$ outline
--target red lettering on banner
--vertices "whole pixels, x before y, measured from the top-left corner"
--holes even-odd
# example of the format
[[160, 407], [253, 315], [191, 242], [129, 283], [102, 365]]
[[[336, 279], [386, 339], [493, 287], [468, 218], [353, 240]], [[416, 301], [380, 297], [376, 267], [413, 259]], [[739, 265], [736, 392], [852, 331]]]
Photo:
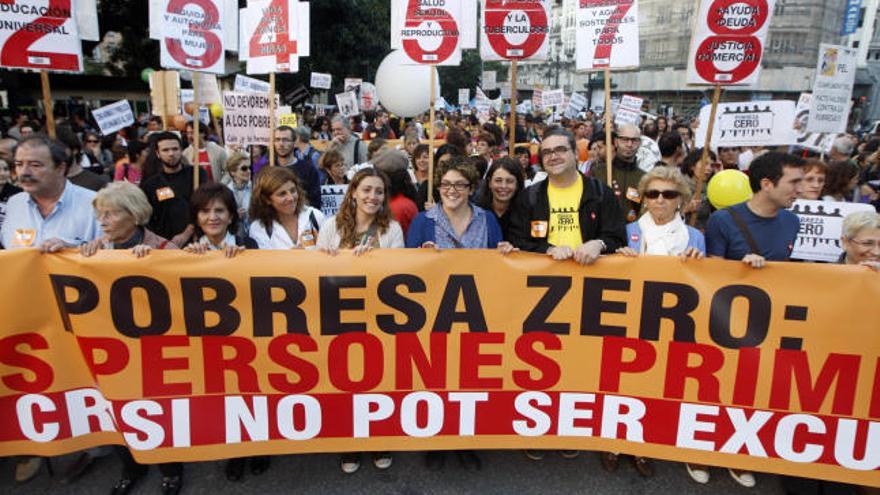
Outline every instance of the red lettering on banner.
[[[98, 375], [111, 375], [121, 371], [129, 364], [129, 350], [127, 345], [118, 339], [93, 337], [77, 337], [77, 341], [83, 356], [92, 374], [93, 378], [97, 378]], [[103, 361], [98, 362], [96, 353], [99, 351], [103, 354]]]
[[[333, 338], [329, 346], [327, 362], [330, 382], [337, 389], [348, 392], [362, 392], [374, 389], [378, 386], [382, 379], [384, 371], [384, 357], [382, 343], [376, 336], [362, 332], [349, 332]], [[350, 377], [349, 353], [353, 344], [361, 347], [363, 355], [363, 375], [361, 379], [356, 381]]]
[[[249, 57], [261, 57], [274, 55], [276, 59], [276, 65], [282, 66], [290, 63], [291, 58], [297, 56], [298, 52], [297, 41], [290, 39], [289, 7], [290, 3], [286, 0], [272, 0], [270, 4], [265, 8], [262, 16], [249, 42]], [[261, 43], [262, 36], [268, 33], [274, 33], [276, 41], [269, 43]]]
[[456, 21], [448, 11], [438, 7], [420, 7], [420, 0], [408, 0], [404, 25], [404, 30], [417, 30], [422, 23], [433, 23], [438, 24], [442, 39], [438, 47], [431, 51], [423, 49], [417, 39], [402, 39], [402, 45], [404, 50], [413, 61], [423, 64], [440, 64], [452, 56], [458, 46], [459, 38], [458, 27]]
[[[769, 11], [766, 0], [715, 0], [709, 7], [706, 21], [708, 29], [716, 35], [709, 36], [701, 42], [695, 54], [694, 67], [701, 78], [712, 83], [734, 84], [751, 76], [760, 65], [763, 49], [761, 40], [753, 35], [761, 30], [768, 21]], [[732, 69], [722, 70], [716, 66], [720, 61], [737, 63]], [[746, 19], [733, 20], [727, 16], [750, 16]], [[721, 55], [716, 54], [721, 51]]]
[[880, 357], [876, 361], [873, 384], [871, 402], [869, 412], [869, 416], [873, 418], [880, 418]]
[[308, 335], [296, 334], [285, 334], [272, 339], [269, 345], [269, 355], [273, 362], [299, 375], [299, 380], [295, 382], [288, 379], [287, 375], [280, 373], [268, 373], [268, 380], [271, 386], [279, 391], [292, 394], [305, 392], [315, 387], [319, 380], [319, 372], [315, 365], [289, 352], [288, 348], [293, 344], [297, 346], [300, 352], [316, 352], [318, 348], [316, 341]]
[[201, 55], [191, 55], [184, 50], [182, 40], [165, 37], [163, 41], [168, 52], [175, 61], [185, 67], [192, 69], [203, 69], [215, 65], [222, 55], [222, 41], [218, 35], [211, 31], [220, 23], [220, 16], [217, 8], [212, 0], [169, 0], [167, 13], [172, 14], [182, 13], [187, 5], [196, 5], [204, 12], [204, 18], [199, 22], [193, 22], [188, 25], [188, 30], [192, 33], [202, 37], [205, 49]]
[[[622, 373], [641, 373], [651, 368], [656, 361], [657, 354], [653, 345], [648, 342], [637, 339], [618, 337], [603, 337], [600, 378], [600, 390], [614, 392], [618, 391], [620, 387], [620, 378]], [[632, 360], [624, 361], [623, 356], [625, 350], [631, 350], [634, 354]]]
[[755, 401], [761, 356], [761, 352], [759, 348], [755, 347], [749, 348], [743, 347], [738, 350], [739, 355], [732, 399], [733, 404], [743, 406], [753, 406]]
[[479, 347], [483, 344], [503, 344], [505, 339], [505, 333], [480, 333], [462, 333], [460, 343], [461, 347], [459, 372], [460, 388], [465, 389], [500, 389], [504, 386], [502, 378], [494, 377], [480, 377], [480, 366], [502, 366], [502, 354], [498, 353], [490, 354], [482, 354]]
[[[685, 383], [688, 378], [696, 380], [698, 400], [702, 402], [720, 402], [720, 388], [719, 381], [715, 374], [724, 366], [724, 356], [721, 350], [713, 346], [702, 344], [694, 344], [674, 341], [669, 343], [667, 355], [667, 362], [664, 391], [663, 395], [668, 398], [683, 399], [685, 390]], [[700, 362], [694, 366], [690, 366], [690, 356], [699, 356]]]
[[562, 343], [558, 336], [554, 334], [543, 332], [531, 332], [518, 337], [515, 344], [515, 352], [518, 358], [541, 373], [539, 378], [532, 378], [530, 370], [513, 370], [512, 375], [513, 381], [518, 387], [529, 390], [542, 390], [551, 388], [558, 383], [561, 375], [561, 368], [555, 360], [537, 351], [534, 345], [539, 343], [547, 350], [562, 350]]
[[[502, 58], [513, 60], [527, 59], [539, 51], [547, 36], [549, 23], [542, 0], [534, 0], [527, 2], [510, 3], [506, 0], [487, 0], [484, 8], [485, 23], [484, 30], [492, 50]], [[528, 19], [530, 28], [525, 40], [516, 46], [510, 43], [503, 31], [505, 20], [509, 14], [516, 12], [524, 12]]]
[[432, 332], [429, 336], [430, 360], [426, 354], [416, 333], [405, 332], [395, 334], [396, 373], [395, 378], [395, 388], [399, 390], [408, 390], [413, 388], [413, 368], [418, 369], [418, 374], [427, 389], [446, 389], [447, 345], [448, 334]]
[[[612, 13], [607, 19], [597, 43], [593, 57], [594, 63], [594, 67], [606, 67], [610, 66], [611, 62], [612, 49], [614, 45], [614, 40], [618, 33], [619, 26], [627, 13], [632, 6], [632, 2], [618, 4]], [[599, 63], [594, 61], [605, 60], [608, 63]]]
[[[30, 47], [53, 30], [61, 27], [71, 17], [54, 17], [46, 15], [36, 19], [12, 34], [6, 41], [0, 54], [0, 65], [7, 67], [46, 69], [65, 71], [80, 71], [80, 62], [78, 54], [59, 53], [39, 51], [31, 51]], [[71, 12], [71, 0], [49, 0], [46, 12]], [[14, 0], [8, 0], [2, 3], [14, 4]], [[34, 63], [38, 60], [42, 63]]]
[[13, 390], [29, 393], [38, 393], [50, 387], [54, 380], [54, 372], [52, 366], [45, 361], [30, 354], [22, 353], [17, 348], [21, 346], [27, 346], [32, 350], [49, 350], [49, 344], [43, 335], [36, 333], [25, 333], [6, 337], [0, 340], [0, 363], [7, 366], [24, 369], [33, 374], [33, 379], [28, 379], [24, 373], [16, 373], [2, 376], [2, 383]]
[[[230, 371], [236, 376], [238, 385], [236, 390], [242, 393], [260, 393], [260, 388], [255, 369], [251, 364], [256, 357], [256, 347], [253, 341], [247, 338], [231, 336], [227, 337], [206, 336], [201, 339], [203, 348], [204, 375], [205, 393], [226, 393], [225, 372]], [[234, 350], [234, 355], [230, 357], [225, 357], [225, 349]]]
[[807, 354], [802, 351], [780, 349], [776, 351], [769, 403], [770, 408], [787, 410], [790, 404], [793, 375], [795, 380], [801, 409], [806, 412], [818, 412], [832, 388], [832, 382], [836, 382], [831, 410], [833, 414], [844, 415], [851, 415], [853, 411], [858, 374], [861, 356], [830, 353], [826, 359], [814, 384], [811, 374]]
[[165, 371], [182, 370], [189, 370], [189, 361], [187, 357], [170, 358], [164, 357], [163, 353], [166, 348], [189, 347], [189, 338], [185, 336], [146, 336], [139, 339], [141, 348], [141, 365], [143, 397], [150, 397], [184, 395], [192, 394], [192, 383], [165, 383]]

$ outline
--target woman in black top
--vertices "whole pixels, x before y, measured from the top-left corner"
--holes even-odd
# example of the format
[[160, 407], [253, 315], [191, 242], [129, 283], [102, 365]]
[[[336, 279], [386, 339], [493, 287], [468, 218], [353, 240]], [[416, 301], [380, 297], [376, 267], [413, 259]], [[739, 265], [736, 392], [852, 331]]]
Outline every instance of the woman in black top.
[[486, 175], [486, 179], [479, 192], [476, 204], [495, 215], [501, 228], [504, 240], [508, 240], [508, 232], [511, 212], [519, 195], [524, 190], [524, 180], [521, 168], [513, 158], [503, 157], [493, 161]]

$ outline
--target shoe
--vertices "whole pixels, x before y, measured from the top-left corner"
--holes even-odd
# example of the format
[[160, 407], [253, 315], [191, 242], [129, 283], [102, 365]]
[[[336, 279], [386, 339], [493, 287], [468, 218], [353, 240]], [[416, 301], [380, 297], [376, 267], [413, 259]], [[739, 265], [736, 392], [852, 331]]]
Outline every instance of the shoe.
[[446, 455], [444, 451], [432, 451], [426, 452], [425, 461], [425, 465], [428, 470], [433, 471], [439, 471], [444, 468]]
[[43, 457], [27, 457], [21, 459], [16, 463], [15, 472], [15, 481], [18, 483], [24, 483], [30, 481], [38, 474], [43, 462]]
[[271, 460], [271, 456], [256, 456], [250, 458], [250, 462], [251, 472], [254, 475], [260, 475], [267, 471], [270, 466]]
[[461, 451], [457, 451], [458, 458], [463, 469], [467, 471], [478, 471], [482, 469], [482, 461], [475, 451], [471, 450], [465, 450]]
[[226, 479], [231, 482], [240, 482], [243, 476], [246, 463], [246, 458], [236, 458], [234, 459], [229, 459], [227, 462], [224, 470]]
[[600, 455], [600, 459], [602, 466], [606, 471], [610, 473], [614, 473], [618, 469], [619, 463], [617, 454], [609, 452], [601, 452]]
[[534, 461], [538, 461], [543, 460], [546, 454], [544, 450], [523, 450], [526, 457]]
[[576, 458], [580, 455], [580, 451], [576, 450], [563, 450], [559, 452], [561, 456], [566, 459], [572, 459]]
[[639, 474], [644, 478], [649, 478], [654, 476], [654, 471], [653, 464], [650, 459], [645, 457], [635, 456], [633, 459], [634, 466]]
[[746, 471], [739, 471], [732, 469], [727, 469], [733, 479], [739, 484], [747, 488], [752, 488], [756, 485], [756, 481], [753, 473]]
[[387, 452], [374, 452], [373, 455], [373, 463], [376, 468], [380, 470], [384, 470], [390, 468], [392, 464], [393, 460], [391, 453]]
[[359, 470], [360, 464], [360, 453], [346, 453], [341, 456], [340, 462], [340, 466], [343, 472], [347, 474], [352, 474]]
[[710, 476], [708, 466], [702, 465], [685, 463], [686, 468], [688, 473], [692, 479], [696, 482], [700, 484], [706, 484], [710, 481]]
[[126, 495], [131, 492], [137, 483], [143, 476], [145, 472], [132, 477], [128, 477], [128, 475], [123, 475], [123, 477], [118, 480], [114, 486], [111, 491], [111, 495]]
[[162, 477], [161, 490], [162, 495], [178, 495], [181, 490], [183, 485], [182, 476], [178, 475], [179, 476]]

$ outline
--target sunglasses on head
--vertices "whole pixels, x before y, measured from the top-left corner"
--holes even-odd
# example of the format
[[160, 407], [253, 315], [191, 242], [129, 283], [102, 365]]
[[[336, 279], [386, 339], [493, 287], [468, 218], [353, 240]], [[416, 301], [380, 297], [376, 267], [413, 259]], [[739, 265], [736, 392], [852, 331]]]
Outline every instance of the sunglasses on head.
[[681, 193], [676, 190], [662, 190], [664, 191], [656, 190], [649, 190], [644, 193], [645, 197], [649, 199], [657, 199], [662, 195], [664, 199], [671, 200], [680, 197]]

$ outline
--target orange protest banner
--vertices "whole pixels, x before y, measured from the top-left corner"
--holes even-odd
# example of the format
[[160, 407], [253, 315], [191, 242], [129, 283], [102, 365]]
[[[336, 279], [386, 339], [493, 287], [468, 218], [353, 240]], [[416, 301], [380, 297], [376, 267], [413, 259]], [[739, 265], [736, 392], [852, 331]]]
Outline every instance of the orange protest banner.
[[524, 252], [503, 256], [493, 251], [382, 250], [359, 257], [299, 251], [248, 251], [229, 261], [220, 252], [202, 256], [179, 252], [154, 252], [141, 261], [124, 251], [103, 251], [88, 260], [73, 252], [50, 256], [21, 250], [0, 253], [5, 276], [0, 279], [4, 315], [0, 327], [0, 447], [4, 454], [54, 455], [102, 444], [126, 444], [139, 462], [191, 461], [283, 453], [452, 449], [558, 449], [603, 450], [660, 458], [880, 486], [880, 351], [874, 307], [880, 298], [880, 276], [863, 267], [775, 263], [758, 271], [732, 261], [605, 257], [589, 268]]

